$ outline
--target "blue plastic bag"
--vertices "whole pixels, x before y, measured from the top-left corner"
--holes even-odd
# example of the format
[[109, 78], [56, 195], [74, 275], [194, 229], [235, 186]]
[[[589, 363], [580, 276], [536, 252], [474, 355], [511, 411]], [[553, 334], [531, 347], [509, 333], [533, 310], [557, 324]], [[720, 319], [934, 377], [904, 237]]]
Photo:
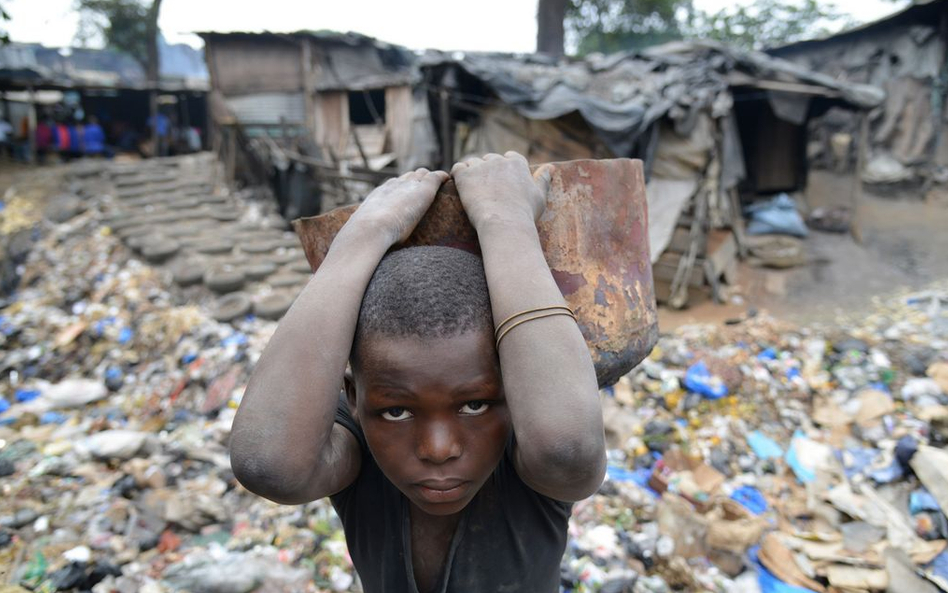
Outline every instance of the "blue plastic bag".
[[745, 232], [750, 235], [775, 234], [789, 235], [803, 238], [808, 235], [808, 229], [802, 217], [798, 211], [795, 202], [789, 195], [782, 193], [769, 200], [761, 201], [754, 204], [745, 209], [745, 214], [750, 218]]
[[708, 399], [716, 400], [728, 395], [728, 389], [721, 379], [712, 375], [706, 365], [702, 360], [687, 369], [684, 381], [684, 385], [688, 390], [699, 394]]
[[15, 397], [16, 401], [22, 403], [31, 401], [39, 397], [42, 393], [38, 390], [34, 390], [20, 389], [15, 391]]
[[10, 407], [10, 403], [5, 399], [4, 398], [0, 398], [0, 414], [2, 414], [7, 411]]
[[739, 503], [755, 515], [759, 515], [765, 512], [769, 508], [766, 500], [760, 491], [751, 486], [744, 486], [737, 489], [732, 493], [730, 498]]

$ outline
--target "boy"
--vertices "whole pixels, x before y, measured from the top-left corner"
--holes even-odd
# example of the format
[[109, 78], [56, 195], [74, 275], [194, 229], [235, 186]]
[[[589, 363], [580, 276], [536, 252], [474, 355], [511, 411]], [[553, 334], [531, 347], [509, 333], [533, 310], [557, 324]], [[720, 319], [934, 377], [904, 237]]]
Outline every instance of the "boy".
[[[455, 249], [431, 247], [385, 253], [409, 236], [448, 174], [420, 169], [389, 181], [372, 192], [337, 235], [322, 265], [281, 322], [255, 369], [234, 423], [231, 448], [233, 472], [247, 489], [279, 503], [298, 504], [329, 495], [343, 522], [350, 554], [366, 592], [556, 592], [571, 503], [592, 494], [600, 485], [605, 467], [604, 437], [596, 378], [587, 347], [559, 292], [542, 253], [535, 223], [544, 210], [548, 176], [536, 185], [523, 156], [510, 152], [457, 163], [452, 171], [464, 209], [477, 232], [483, 260]], [[341, 406], [337, 395], [344, 385], [347, 400]], [[352, 374], [344, 376], [350, 353]]]

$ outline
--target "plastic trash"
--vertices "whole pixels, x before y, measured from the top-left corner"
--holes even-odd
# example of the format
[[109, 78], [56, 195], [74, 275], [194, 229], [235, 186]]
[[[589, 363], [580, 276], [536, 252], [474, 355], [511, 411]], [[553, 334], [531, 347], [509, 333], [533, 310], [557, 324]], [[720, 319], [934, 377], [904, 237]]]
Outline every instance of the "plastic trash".
[[751, 486], [743, 486], [733, 491], [730, 497], [754, 514], [759, 515], [767, 511], [768, 504], [762, 493], [757, 489]]
[[748, 552], [749, 559], [753, 567], [758, 572], [758, 583], [760, 587], [761, 593], [815, 593], [813, 590], [788, 584], [780, 580], [764, 567], [760, 562], [758, 558], [760, 546], [754, 546]]
[[927, 490], [920, 488], [910, 493], [909, 500], [909, 509], [911, 514], [915, 514], [926, 511], [941, 512], [941, 508], [936, 500]]
[[760, 201], [753, 204], [745, 209], [745, 215], [749, 217], [746, 232], [750, 235], [779, 234], [803, 237], [808, 236], [808, 230], [805, 222], [797, 209], [795, 201], [788, 194], [782, 193], [769, 200]]
[[18, 389], [15, 393], [15, 400], [20, 403], [27, 402], [37, 399], [41, 394], [40, 390], [34, 389]]
[[688, 390], [699, 394], [708, 399], [719, 399], [728, 395], [728, 390], [722, 379], [716, 376], [712, 375], [707, 366], [702, 360], [687, 369], [684, 381], [684, 385]]
[[[815, 444], [802, 431], [797, 430], [794, 434], [789, 447], [784, 458], [800, 482], [805, 483], [812, 482], [816, 476], [814, 469], [818, 461], [809, 455], [810, 451], [798, 451], [801, 449], [806, 449], [808, 445]], [[817, 447], [825, 452], [827, 448], [818, 446]]]
[[748, 444], [759, 459], [774, 459], [782, 457], [784, 453], [783, 449], [772, 439], [763, 434], [759, 431], [754, 431], [748, 435], [747, 440]]

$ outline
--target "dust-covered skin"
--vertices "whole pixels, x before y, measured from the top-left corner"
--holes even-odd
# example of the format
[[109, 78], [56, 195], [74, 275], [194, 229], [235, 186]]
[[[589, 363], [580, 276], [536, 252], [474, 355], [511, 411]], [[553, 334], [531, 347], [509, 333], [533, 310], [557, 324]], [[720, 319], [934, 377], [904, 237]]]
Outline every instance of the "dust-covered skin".
[[[375, 344], [374, 353], [390, 383], [398, 376], [406, 398], [424, 402], [417, 415], [424, 420], [417, 436], [387, 424], [402, 417], [404, 405], [389, 406], [380, 412], [369, 387], [360, 387], [357, 372], [349, 389], [357, 417], [383, 472], [405, 493], [411, 503], [412, 535], [437, 545], [413, 547], [413, 563], [421, 589], [436, 580], [443, 563], [443, 541], [453, 533], [458, 512], [471, 500], [486, 468], [496, 466], [506, 440], [506, 414], [515, 435], [514, 465], [520, 478], [536, 492], [560, 501], [580, 500], [597, 490], [605, 470], [604, 436], [596, 378], [589, 352], [576, 323], [567, 316], [554, 316], [525, 323], [509, 333], [496, 354], [488, 336], [458, 339], [456, 358], [435, 360], [435, 344], [417, 344], [410, 358], [392, 358], [394, 345]], [[390, 181], [373, 191], [337, 235], [324, 261], [279, 326], [256, 367], [234, 423], [231, 446], [234, 474], [249, 490], [280, 503], [298, 504], [340, 492], [355, 480], [360, 470], [360, 448], [353, 435], [333, 421], [363, 295], [377, 264], [392, 246], [406, 238], [429, 206], [448, 174], [421, 169]], [[535, 223], [545, 208], [546, 178], [541, 174], [535, 183], [523, 156], [510, 153], [461, 162], [452, 169], [463, 206], [479, 237], [495, 324], [522, 310], [565, 304], [542, 254]], [[421, 363], [452, 365], [458, 372], [465, 362], [476, 374], [459, 378], [483, 385], [473, 401], [458, 397], [470, 386], [456, 384]], [[485, 371], [500, 355], [500, 381]], [[471, 482], [460, 493], [439, 479]], [[478, 400], [493, 401], [480, 420]], [[438, 474], [446, 463], [464, 475]], [[383, 445], [386, 436], [396, 435], [398, 444]], [[484, 442], [475, 444], [470, 432], [478, 431]], [[418, 480], [428, 480], [427, 488], [413, 488]], [[445, 405], [445, 393], [458, 405]]]

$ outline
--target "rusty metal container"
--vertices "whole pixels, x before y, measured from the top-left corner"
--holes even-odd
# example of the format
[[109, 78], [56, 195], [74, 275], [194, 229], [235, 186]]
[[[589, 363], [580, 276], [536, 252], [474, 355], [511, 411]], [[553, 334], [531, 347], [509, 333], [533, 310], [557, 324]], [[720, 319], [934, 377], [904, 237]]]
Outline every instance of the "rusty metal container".
[[[543, 251], [554, 278], [566, 300], [576, 313], [582, 333], [590, 349], [600, 386], [612, 384], [636, 365], [650, 352], [658, 337], [657, 317], [649, 250], [647, 205], [642, 161], [629, 159], [579, 160], [551, 164], [551, 183], [546, 210], [538, 224], [539, 235]], [[463, 210], [453, 181], [449, 180], [440, 189], [431, 207], [403, 247], [422, 245], [450, 246], [478, 253], [477, 237]], [[334, 237], [356, 208], [351, 205], [314, 217], [297, 220], [293, 223], [312, 269], [316, 270], [324, 258]]]

